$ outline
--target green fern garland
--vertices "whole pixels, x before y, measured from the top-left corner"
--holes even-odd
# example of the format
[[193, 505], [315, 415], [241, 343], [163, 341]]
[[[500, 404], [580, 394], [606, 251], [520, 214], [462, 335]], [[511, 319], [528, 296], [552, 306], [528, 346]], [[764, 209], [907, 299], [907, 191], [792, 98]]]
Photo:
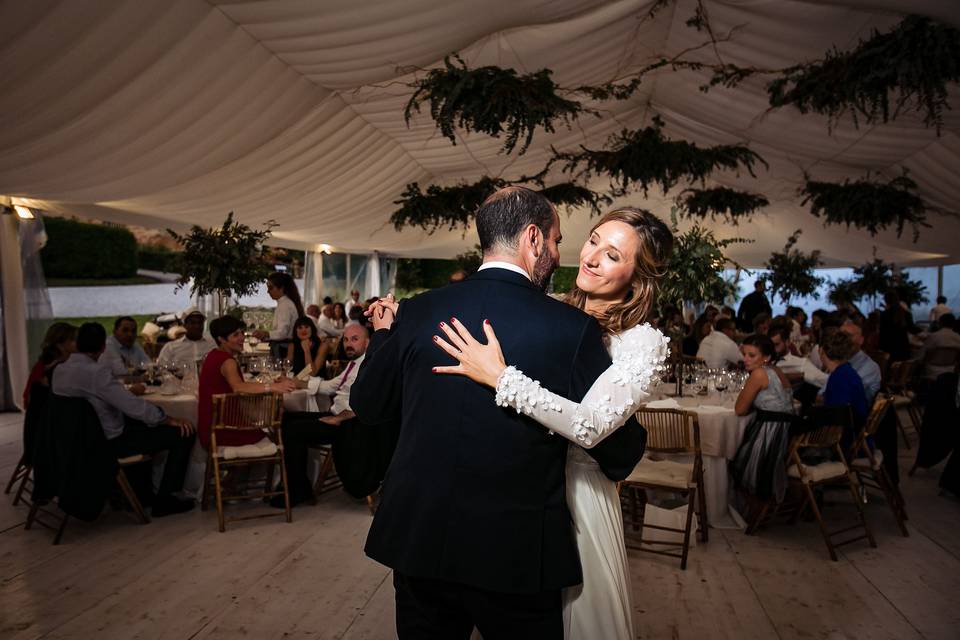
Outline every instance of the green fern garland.
[[734, 225], [751, 217], [753, 213], [769, 205], [768, 199], [762, 195], [739, 191], [725, 187], [714, 187], [707, 189], [697, 189], [693, 188], [684, 190], [678, 198], [681, 213], [686, 217], [704, 219], [708, 216], [712, 219], [720, 218]]

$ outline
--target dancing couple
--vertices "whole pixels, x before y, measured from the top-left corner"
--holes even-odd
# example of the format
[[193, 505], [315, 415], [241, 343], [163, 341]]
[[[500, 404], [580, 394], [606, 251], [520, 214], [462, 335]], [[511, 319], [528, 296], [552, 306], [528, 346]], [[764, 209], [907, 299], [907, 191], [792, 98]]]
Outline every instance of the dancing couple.
[[645, 323], [674, 242], [669, 229], [651, 213], [629, 207], [603, 215], [582, 246], [576, 286], [563, 303], [542, 293], [559, 261], [560, 227], [556, 210], [543, 196], [522, 187], [506, 187], [489, 196], [475, 216], [484, 262], [477, 273], [463, 281], [397, 303], [388, 297], [369, 310], [375, 330], [351, 394], [351, 406], [365, 425], [400, 419], [400, 439], [383, 483], [382, 500], [368, 536], [365, 553], [393, 570], [399, 638], [468, 638], [475, 626], [486, 640], [501, 638], [634, 638], [629, 574], [616, 482], [628, 476], [642, 455], [647, 433], [633, 418], [667, 352], [667, 338]]

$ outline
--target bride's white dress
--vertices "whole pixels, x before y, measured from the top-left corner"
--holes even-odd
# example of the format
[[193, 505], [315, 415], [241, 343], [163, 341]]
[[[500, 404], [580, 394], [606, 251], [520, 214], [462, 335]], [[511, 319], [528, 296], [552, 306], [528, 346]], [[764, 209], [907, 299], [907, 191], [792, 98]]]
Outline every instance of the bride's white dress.
[[630, 639], [634, 638], [629, 574], [620, 505], [615, 484], [604, 475], [597, 464], [582, 448], [591, 448], [623, 424], [646, 398], [651, 379], [666, 359], [668, 338], [645, 323], [610, 337], [608, 346], [613, 363], [595, 382], [579, 404], [551, 393], [513, 367], [508, 367], [498, 381], [496, 399], [499, 406], [508, 406], [533, 418], [554, 432], [571, 440], [566, 463], [566, 499], [573, 518], [583, 574], [583, 585], [563, 590], [565, 638], [569, 640], [604, 639]]

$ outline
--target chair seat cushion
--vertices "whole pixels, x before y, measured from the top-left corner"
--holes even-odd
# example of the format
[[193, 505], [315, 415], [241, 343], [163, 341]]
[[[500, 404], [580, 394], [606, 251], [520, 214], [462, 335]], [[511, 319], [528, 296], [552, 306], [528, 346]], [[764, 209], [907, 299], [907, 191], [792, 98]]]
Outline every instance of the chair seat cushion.
[[272, 456], [276, 454], [278, 450], [277, 446], [270, 439], [265, 437], [257, 443], [239, 446], [233, 446], [217, 447], [218, 456], [222, 459], [227, 460], [242, 458], [256, 458]]
[[[805, 474], [803, 478], [804, 482], [817, 482], [837, 477], [842, 477], [846, 475], [847, 471], [846, 465], [842, 462], [836, 461], [830, 461], [812, 465], [804, 465]], [[788, 476], [794, 478], [802, 478], [796, 465], [791, 465], [787, 470]]]
[[669, 460], [653, 460], [644, 458], [640, 461], [626, 480], [629, 483], [636, 483], [670, 487], [684, 490], [690, 487], [694, 465], [688, 463], [676, 462]]
[[[867, 469], [871, 468], [870, 459], [866, 457], [859, 457], [852, 461], [851, 466], [858, 469]], [[883, 462], [883, 452], [878, 449], [873, 452], [873, 459], [874, 463], [872, 468], [875, 470], [880, 468]]]
[[899, 394], [892, 396], [893, 404], [897, 408], [909, 406], [913, 403], [913, 398], [911, 392], [907, 392], [907, 394]]

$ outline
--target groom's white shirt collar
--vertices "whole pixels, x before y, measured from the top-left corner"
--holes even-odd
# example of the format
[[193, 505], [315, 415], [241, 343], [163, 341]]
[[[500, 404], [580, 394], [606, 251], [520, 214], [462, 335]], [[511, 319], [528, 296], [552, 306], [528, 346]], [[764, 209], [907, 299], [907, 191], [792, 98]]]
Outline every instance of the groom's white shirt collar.
[[522, 275], [527, 279], [532, 281], [528, 273], [520, 267], [511, 263], [499, 261], [484, 262], [479, 268], [478, 271], [493, 268], [502, 268]]

